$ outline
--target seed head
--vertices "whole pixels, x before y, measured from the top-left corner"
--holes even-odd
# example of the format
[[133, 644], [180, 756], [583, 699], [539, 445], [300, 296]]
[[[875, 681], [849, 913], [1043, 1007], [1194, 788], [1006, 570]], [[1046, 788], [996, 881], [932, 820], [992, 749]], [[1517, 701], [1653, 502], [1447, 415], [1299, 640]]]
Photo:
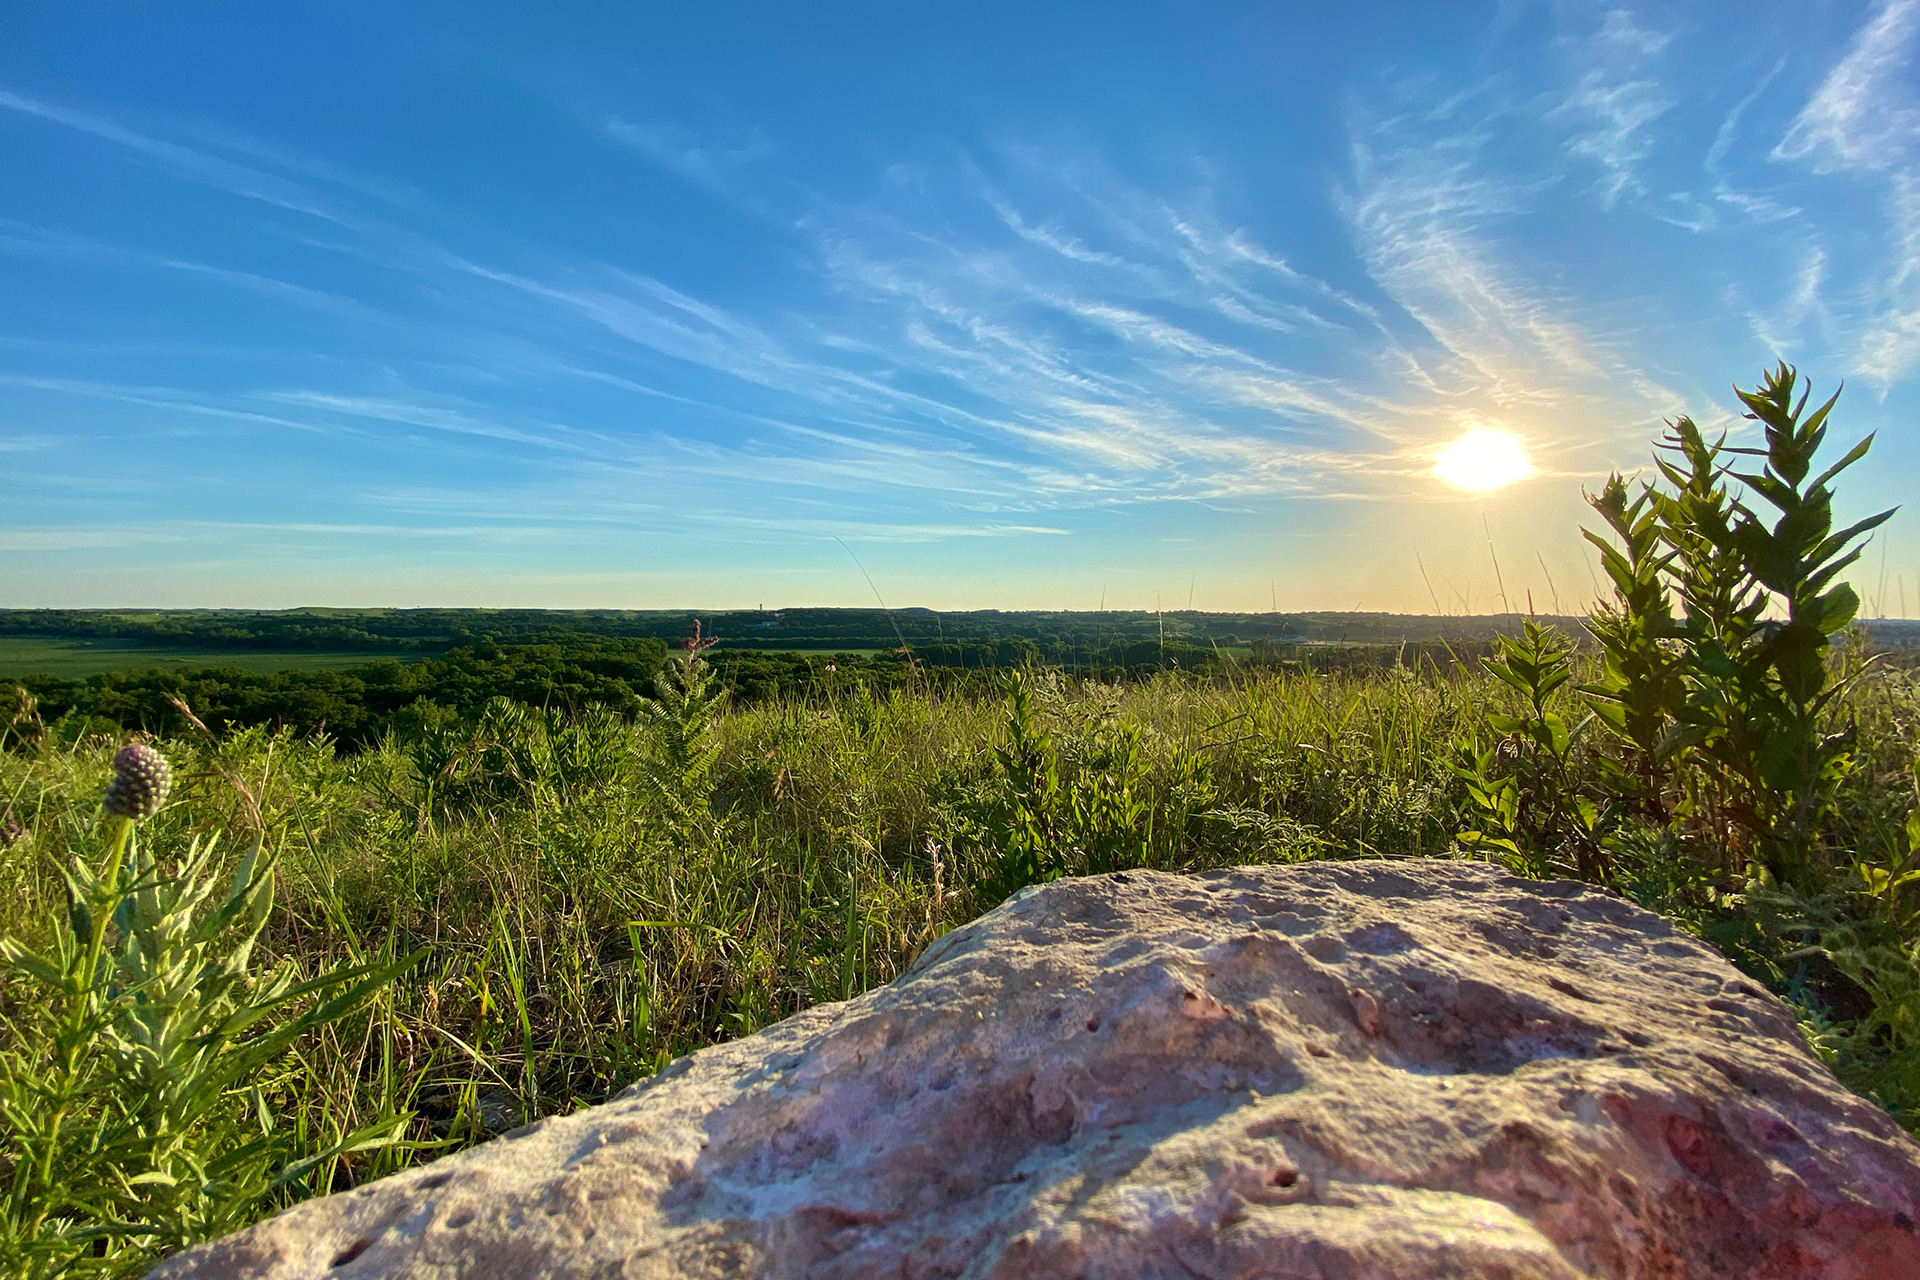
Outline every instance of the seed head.
[[138, 820], [153, 817], [164, 803], [171, 784], [171, 770], [165, 758], [152, 747], [142, 744], [130, 744], [119, 751], [114, 758], [115, 774], [102, 799], [102, 810], [109, 815]]
[[4, 816], [0, 818], [0, 849], [10, 849], [27, 835], [26, 828], [19, 822], [10, 805], [5, 810]]

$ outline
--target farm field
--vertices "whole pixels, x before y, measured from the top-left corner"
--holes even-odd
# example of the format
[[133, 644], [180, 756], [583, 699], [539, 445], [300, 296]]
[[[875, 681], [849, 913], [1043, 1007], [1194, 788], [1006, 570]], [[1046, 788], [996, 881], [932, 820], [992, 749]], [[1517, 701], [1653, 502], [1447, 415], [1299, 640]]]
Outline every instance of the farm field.
[[77, 638], [69, 639], [0, 635], [0, 679], [41, 675], [72, 679], [120, 671], [231, 667], [258, 674], [290, 670], [333, 670], [358, 666], [380, 656], [413, 656], [344, 651], [320, 652], [179, 648]]

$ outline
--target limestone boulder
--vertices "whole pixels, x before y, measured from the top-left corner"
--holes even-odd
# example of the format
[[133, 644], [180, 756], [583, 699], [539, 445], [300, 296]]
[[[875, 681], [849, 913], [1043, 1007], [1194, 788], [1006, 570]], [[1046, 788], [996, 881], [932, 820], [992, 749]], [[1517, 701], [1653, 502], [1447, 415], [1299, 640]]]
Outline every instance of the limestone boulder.
[[1250, 868], [1191, 877], [1139, 872], [1060, 882], [1027, 893], [941, 940], [891, 986], [685, 1058], [603, 1107], [531, 1126], [467, 1152], [292, 1211], [162, 1265], [164, 1280], [593, 1277], [990, 1277], [1667, 1278], [1920, 1278], [1920, 1148], [1875, 1105], [1848, 1093], [1805, 1049], [1788, 1009], [1698, 941], [1633, 905], [1573, 883], [1529, 882], [1466, 862], [1350, 862]]

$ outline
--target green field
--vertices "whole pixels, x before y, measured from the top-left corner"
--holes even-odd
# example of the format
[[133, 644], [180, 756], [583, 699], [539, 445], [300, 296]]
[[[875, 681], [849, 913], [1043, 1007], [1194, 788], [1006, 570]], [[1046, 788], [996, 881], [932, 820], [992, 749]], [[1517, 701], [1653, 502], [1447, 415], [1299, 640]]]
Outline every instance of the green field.
[[[237, 884], [254, 834], [266, 849], [259, 914], [207, 927], [204, 956], [172, 942], [178, 973], [209, 974], [257, 930], [256, 973], [238, 999], [259, 1000], [280, 963], [305, 982], [391, 958], [400, 970], [330, 1026], [306, 1025], [297, 1006], [269, 1011], [294, 1039], [234, 1087], [197, 1065], [195, 1036], [217, 1036], [231, 1006], [192, 1004], [175, 1065], [154, 1074], [100, 1032], [71, 1067], [55, 1051], [73, 1018], [144, 1016], [163, 997], [187, 1009], [199, 989], [47, 985], [48, 968], [0, 970], [0, 1168], [34, 1171], [7, 1224], [41, 1256], [75, 1248], [31, 1220], [41, 1203], [112, 1224], [163, 1217], [171, 1234], [118, 1229], [96, 1275], [133, 1277], [171, 1248], [234, 1228], [304, 1196], [344, 1189], [537, 1118], [600, 1102], [688, 1052], [892, 980], [936, 938], [1031, 882], [1138, 867], [1175, 871], [1329, 857], [1481, 857], [1528, 875], [1597, 881], [1716, 942], [1750, 975], [1791, 1001], [1827, 1064], [1919, 1128], [1920, 1054], [1904, 1024], [1920, 972], [1910, 776], [1920, 741], [1920, 685], [1907, 670], [1858, 668], [1815, 731], [1847, 747], [1798, 895], [1763, 863], [1760, 835], [1709, 825], [1752, 790], [1694, 752], [1641, 788], [1636, 747], [1600, 726], [1572, 740], [1600, 665], [1547, 647], [1520, 667], [1543, 671], [1541, 709], [1501, 671], [1433, 667], [1317, 672], [1303, 666], [1154, 676], [1111, 685], [1038, 670], [984, 692], [821, 687], [737, 705], [714, 686], [708, 663], [672, 663], [664, 696], [627, 717], [597, 705], [573, 713], [496, 698], [339, 752], [333, 740], [258, 727], [160, 739], [177, 782], [165, 808], [141, 828], [169, 894]], [[98, 808], [118, 736], [68, 737], [25, 706], [0, 753], [0, 935], [51, 954], [73, 921], [140, 920], [124, 888], [102, 891], [76, 916], [62, 869], [108, 865]], [[252, 1160], [262, 1189], [217, 1200], [189, 1175], [188, 1159], [224, 1158], [265, 1136]], [[177, 1124], [198, 1146], [154, 1142], [141, 1100], [157, 1079], [195, 1081]], [[213, 830], [226, 833], [193, 882], [172, 878]], [[367, 1127], [421, 1145], [334, 1147]], [[130, 967], [139, 957], [116, 940], [109, 963]], [[299, 1171], [288, 1186], [263, 1185], [282, 1165]], [[1807, 960], [1807, 920], [1822, 958]]]
[[[45, 675], [74, 679], [112, 671], [198, 667], [233, 667], [259, 673], [293, 670], [341, 669], [356, 666], [386, 655], [367, 651], [315, 652], [173, 647], [135, 644], [111, 640], [70, 639], [23, 636], [0, 636], [0, 678]], [[419, 658], [418, 654], [394, 656]]]

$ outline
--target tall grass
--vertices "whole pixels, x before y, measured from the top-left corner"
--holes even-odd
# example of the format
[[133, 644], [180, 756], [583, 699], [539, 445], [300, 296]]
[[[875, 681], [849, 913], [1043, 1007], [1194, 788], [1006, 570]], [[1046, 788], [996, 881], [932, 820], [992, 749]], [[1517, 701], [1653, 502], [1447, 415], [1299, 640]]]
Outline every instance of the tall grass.
[[[420, 951], [422, 958], [345, 1015], [301, 1035], [249, 1082], [298, 1171], [263, 1194], [253, 1211], [347, 1186], [538, 1117], [595, 1103], [682, 1053], [893, 979], [937, 934], [997, 902], [1015, 879], [1135, 864], [1189, 870], [1236, 862], [1331, 857], [1467, 855], [1456, 842], [1473, 817], [1458, 744], [1493, 735], [1488, 716], [1526, 714], [1521, 694], [1491, 676], [1436, 668], [1343, 675], [1242, 669], [1208, 680], [1172, 675], [1118, 688], [1032, 672], [1004, 699], [861, 691], [729, 710], [712, 702], [696, 661], [680, 664], [682, 703], [636, 723], [597, 710], [571, 717], [498, 702], [478, 717], [348, 757], [324, 740], [252, 731], [161, 742], [178, 778], [174, 798], [144, 833], [151, 848], [178, 851], [211, 830], [252, 833], [276, 860], [259, 951], [263, 965], [289, 964], [302, 981]], [[69, 901], [57, 867], [91, 822], [115, 744], [105, 740], [0, 753], [0, 792], [27, 833], [0, 856], [0, 932], [44, 947]], [[1867, 858], [1900, 876], [1920, 722], [1920, 694], [1904, 672], [1865, 677], [1834, 712], [1856, 722], [1862, 762], [1839, 801], [1848, 830]], [[1623, 882], [1704, 928], [1730, 909], [1689, 897], [1694, 885]], [[1031, 866], [1010, 868], [994, 823], [1034, 805]], [[135, 1268], [169, 1240], [130, 1232], [110, 1238], [118, 1269]], [[342, 1141], [398, 1115], [407, 1141], [346, 1153]], [[1613, 759], [1597, 740], [1572, 753], [1576, 779], [1596, 780]], [[1044, 752], [1053, 798], [1038, 801], [1015, 756]], [[1801, 995], [1837, 1054], [1844, 1030], [1803, 979]], [[231, 877], [251, 839], [224, 842], [205, 874]], [[5, 1008], [16, 1029], [34, 991], [15, 974]], [[1798, 938], [1780, 934], [1768, 958], [1781, 976]]]

